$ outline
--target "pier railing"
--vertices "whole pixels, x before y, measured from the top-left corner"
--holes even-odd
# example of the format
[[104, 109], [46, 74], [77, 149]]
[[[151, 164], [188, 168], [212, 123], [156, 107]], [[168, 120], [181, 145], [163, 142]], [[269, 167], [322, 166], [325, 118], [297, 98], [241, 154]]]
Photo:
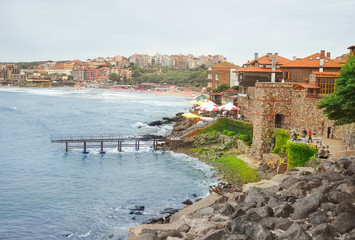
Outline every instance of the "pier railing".
[[[122, 146], [127, 147], [134, 147], [138, 150], [140, 147], [140, 142], [152, 142], [152, 146], [154, 149], [157, 148], [158, 144], [165, 140], [167, 136], [167, 133], [161, 134], [150, 134], [128, 135], [123, 135], [111, 133], [112, 134], [104, 134], [68, 135], [61, 134], [59, 135], [51, 135], [51, 143], [65, 143], [66, 147], [66, 152], [68, 149], [77, 148], [79, 144], [83, 144], [83, 153], [88, 153], [87, 148], [92, 147], [97, 147], [91, 144], [100, 143], [99, 147], [101, 148], [101, 153], [105, 153], [104, 150], [104, 143], [110, 143], [117, 142], [117, 149], [122, 152]], [[107, 144], [106, 147], [110, 147]], [[71, 146], [68, 145], [71, 144]]]

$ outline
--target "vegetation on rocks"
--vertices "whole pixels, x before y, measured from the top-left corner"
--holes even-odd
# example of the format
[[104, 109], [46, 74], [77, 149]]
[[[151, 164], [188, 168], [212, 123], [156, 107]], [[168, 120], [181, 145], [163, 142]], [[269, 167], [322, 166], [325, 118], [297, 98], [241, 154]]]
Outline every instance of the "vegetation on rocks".
[[253, 130], [252, 124], [227, 118], [220, 118], [219, 120], [211, 125], [200, 132], [200, 134], [210, 133], [214, 133], [219, 132], [227, 136], [237, 136], [238, 139], [242, 140], [248, 144], [250, 146], [252, 142]]
[[210, 165], [213, 166], [220, 176], [225, 180], [235, 185], [241, 185], [247, 182], [253, 182], [261, 180], [257, 171], [257, 170], [250, 167], [245, 162], [235, 156], [240, 154], [236, 144], [237, 138], [235, 135], [230, 137], [225, 135], [220, 132], [214, 131], [203, 134], [199, 134], [194, 136], [193, 145], [197, 148], [191, 148], [190, 150], [193, 154], [196, 157]]

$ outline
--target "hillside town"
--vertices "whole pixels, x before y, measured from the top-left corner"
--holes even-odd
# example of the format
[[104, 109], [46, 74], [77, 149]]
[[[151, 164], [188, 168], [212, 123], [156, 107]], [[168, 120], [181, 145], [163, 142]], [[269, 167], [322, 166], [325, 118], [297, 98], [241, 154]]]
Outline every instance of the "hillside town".
[[[116, 85], [111, 76], [118, 78], [119, 82], [123, 83], [127, 80], [132, 79], [134, 73], [130, 67], [134, 66], [139, 68], [143, 68], [155, 66], [161, 67], [181, 69], [191, 69], [202, 66], [209, 66], [226, 61], [225, 57], [220, 55], [210, 56], [212, 55], [195, 57], [191, 54], [183, 55], [162, 55], [158, 54], [151, 56], [144, 54], [135, 54], [127, 58], [123, 56], [107, 57], [101, 57], [90, 59], [83, 61], [77, 60], [60, 62], [50, 61], [44, 62], [40, 64], [28, 67], [29, 66], [10, 63], [11, 64], [0, 64], [0, 84], [4, 85], [15, 86], [43, 87], [60, 86], [66, 85], [71, 86], [78, 84], [85, 86], [106, 87]], [[155, 74], [161, 74], [158, 70]]]

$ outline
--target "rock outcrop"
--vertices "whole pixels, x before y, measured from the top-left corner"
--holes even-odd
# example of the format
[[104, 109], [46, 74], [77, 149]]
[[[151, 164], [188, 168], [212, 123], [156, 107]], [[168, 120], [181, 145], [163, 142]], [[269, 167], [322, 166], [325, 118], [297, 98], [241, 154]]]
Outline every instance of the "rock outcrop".
[[180, 239], [223, 240], [254, 239], [258, 240], [285, 239], [342, 239], [346, 240], [355, 239], [355, 156], [341, 158], [334, 162], [322, 162], [322, 172], [308, 173], [295, 169], [287, 171], [281, 178], [279, 174], [272, 179], [273, 184], [267, 184], [252, 188], [247, 191], [234, 191], [222, 190], [218, 194], [214, 192], [205, 198], [188, 206], [171, 216], [169, 224], [148, 224], [132, 227], [127, 239], [132, 240], [141, 239], [176, 240]]

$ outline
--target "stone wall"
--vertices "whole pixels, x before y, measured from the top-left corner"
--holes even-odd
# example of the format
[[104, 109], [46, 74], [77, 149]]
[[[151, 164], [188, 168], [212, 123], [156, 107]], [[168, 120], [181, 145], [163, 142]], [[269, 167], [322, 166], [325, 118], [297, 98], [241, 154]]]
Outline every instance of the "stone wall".
[[254, 108], [253, 135], [253, 143], [251, 148], [250, 155], [255, 158], [261, 160], [264, 153], [270, 152], [272, 147], [272, 129], [275, 124], [275, 115], [280, 113], [283, 117], [283, 124], [291, 122], [291, 109], [290, 109], [293, 84], [289, 83], [265, 83], [257, 82], [255, 88]]

